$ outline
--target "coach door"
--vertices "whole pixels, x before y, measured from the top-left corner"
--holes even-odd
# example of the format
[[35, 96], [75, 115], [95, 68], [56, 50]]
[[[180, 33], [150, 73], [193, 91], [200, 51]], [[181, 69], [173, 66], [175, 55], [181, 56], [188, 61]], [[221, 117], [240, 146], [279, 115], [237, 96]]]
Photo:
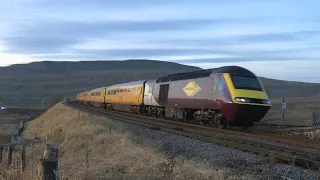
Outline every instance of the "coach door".
[[168, 100], [169, 84], [162, 84], [161, 86], [160, 84], [159, 98], [159, 102], [162, 103], [166, 104], [168, 101]]

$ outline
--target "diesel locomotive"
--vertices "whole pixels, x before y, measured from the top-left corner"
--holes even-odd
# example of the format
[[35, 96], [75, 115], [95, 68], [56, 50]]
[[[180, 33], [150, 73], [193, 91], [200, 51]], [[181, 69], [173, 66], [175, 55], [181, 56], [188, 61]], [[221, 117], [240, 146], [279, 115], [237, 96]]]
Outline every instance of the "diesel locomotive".
[[217, 68], [197, 71], [184, 73], [173, 74], [153, 79], [149, 79], [125, 83], [99, 88], [86, 92], [78, 94], [76, 98], [77, 102], [84, 103], [94, 106], [99, 106], [103, 108], [115, 110], [131, 112], [137, 114], [160, 117], [177, 120], [193, 121], [197, 121], [201, 123], [211, 123], [223, 128], [228, 126], [249, 127], [263, 118], [272, 106], [268, 98], [267, 93], [260, 80], [254, 73], [242, 67], [236, 66], [225, 66]]

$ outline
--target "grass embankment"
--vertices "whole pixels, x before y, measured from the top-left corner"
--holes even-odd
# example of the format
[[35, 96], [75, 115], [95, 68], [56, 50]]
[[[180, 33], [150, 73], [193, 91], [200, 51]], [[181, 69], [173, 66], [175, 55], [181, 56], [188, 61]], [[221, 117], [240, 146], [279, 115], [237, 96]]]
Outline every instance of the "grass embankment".
[[[221, 173], [208, 167], [204, 164], [199, 164], [179, 157], [171, 158], [154, 142], [146, 137], [140, 136], [131, 132], [124, 131], [121, 124], [117, 122], [108, 120], [104, 117], [89, 114], [66, 106], [62, 104], [58, 104], [36, 119], [28, 123], [24, 132], [24, 136], [30, 138], [38, 137], [43, 138], [48, 136], [52, 144], [56, 144], [59, 146], [60, 160], [60, 173], [63, 178], [74, 179], [97, 179], [169, 179], [220, 179]], [[27, 151], [27, 160], [29, 157], [29, 162], [27, 163], [28, 175], [24, 175], [24, 177], [30, 176], [30, 180], [36, 176], [36, 168], [31, 172], [31, 168], [37, 164], [37, 160], [43, 153], [43, 145], [38, 145], [37, 150]]]

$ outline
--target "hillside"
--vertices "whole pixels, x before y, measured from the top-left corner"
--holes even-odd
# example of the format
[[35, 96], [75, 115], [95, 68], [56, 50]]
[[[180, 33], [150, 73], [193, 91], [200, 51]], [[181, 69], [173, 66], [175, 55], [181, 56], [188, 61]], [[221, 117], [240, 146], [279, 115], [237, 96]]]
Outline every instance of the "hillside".
[[[161, 76], [166, 74], [198, 70], [201, 68], [183, 65], [171, 62], [144, 60], [127, 60], [125, 61], [92, 61], [70, 62], [36, 62], [28, 64], [13, 65], [6, 67], [0, 67], [0, 102], [10, 103], [8, 97], [31, 98], [36, 98], [49, 97], [55, 99], [60, 99], [63, 97], [69, 97], [73, 98], [76, 93], [98, 87], [136, 80]], [[293, 97], [307, 97], [319, 95], [320, 89], [320, 84], [305, 83], [284, 81], [264, 78], [261, 78], [269, 94], [270, 98]]]

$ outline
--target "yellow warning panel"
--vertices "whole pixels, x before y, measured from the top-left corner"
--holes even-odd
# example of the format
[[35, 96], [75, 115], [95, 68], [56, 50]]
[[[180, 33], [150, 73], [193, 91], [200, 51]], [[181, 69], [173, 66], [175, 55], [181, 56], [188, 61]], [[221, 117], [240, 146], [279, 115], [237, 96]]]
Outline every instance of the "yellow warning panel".
[[201, 88], [196, 82], [192, 81], [188, 83], [183, 89], [183, 90], [187, 96], [193, 96], [201, 90]]

